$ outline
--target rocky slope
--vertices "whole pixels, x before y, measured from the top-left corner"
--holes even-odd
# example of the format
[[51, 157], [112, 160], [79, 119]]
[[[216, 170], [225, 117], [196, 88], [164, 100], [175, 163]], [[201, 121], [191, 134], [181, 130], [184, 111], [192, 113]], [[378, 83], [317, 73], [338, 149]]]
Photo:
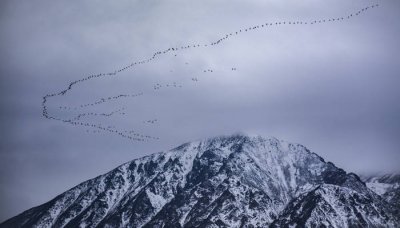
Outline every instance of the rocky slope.
[[303, 146], [298, 144], [285, 142], [274, 138], [266, 138], [239, 134], [230, 136], [213, 138], [202, 141], [184, 144], [172, 150], [158, 153], [128, 162], [105, 174], [85, 182], [63, 193], [47, 203], [31, 209], [2, 223], [0, 227], [263, 227], [316, 226], [337, 227], [399, 227], [400, 223], [396, 215], [396, 207], [388, 203], [380, 196], [366, 186], [357, 175], [348, 173], [323, 159]]
[[394, 206], [396, 209], [398, 217], [400, 217], [400, 174], [387, 174], [385, 175], [378, 175], [366, 177], [363, 177], [363, 179], [366, 183], [367, 187], [368, 187], [383, 198], [386, 202]]

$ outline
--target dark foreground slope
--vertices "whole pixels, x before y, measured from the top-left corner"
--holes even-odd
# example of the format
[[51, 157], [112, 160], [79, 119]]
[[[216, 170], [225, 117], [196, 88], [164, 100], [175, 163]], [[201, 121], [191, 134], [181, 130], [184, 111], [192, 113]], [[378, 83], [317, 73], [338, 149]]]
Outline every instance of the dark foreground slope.
[[108, 173], [85, 182], [67, 191], [45, 204], [28, 210], [2, 223], [0, 227], [181, 227], [287, 227], [291, 225], [303, 226], [350, 227], [399, 227], [400, 223], [396, 215], [396, 208], [370, 189], [355, 174], [349, 174], [298, 144], [289, 143], [273, 138], [253, 137], [245, 135], [233, 135], [184, 144], [172, 150], [137, 159], [122, 165]]

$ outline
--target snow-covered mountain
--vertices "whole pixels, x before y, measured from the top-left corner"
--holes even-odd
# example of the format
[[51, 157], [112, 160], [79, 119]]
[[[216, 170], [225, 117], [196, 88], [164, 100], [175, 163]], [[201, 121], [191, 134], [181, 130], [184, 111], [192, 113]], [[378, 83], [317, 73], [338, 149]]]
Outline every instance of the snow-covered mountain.
[[379, 195], [387, 202], [393, 205], [397, 210], [398, 217], [400, 217], [400, 174], [388, 174], [384, 175], [378, 175], [365, 177], [361, 178], [366, 182], [366, 185], [372, 190]]
[[105, 174], [85, 182], [63, 193], [47, 203], [31, 209], [2, 223], [0, 227], [269, 227], [288, 227], [292, 225], [303, 227], [396, 227], [400, 226], [395, 207], [366, 186], [357, 175], [349, 173], [324, 160], [301, 145], [271, 138], [238, 134], [233, 136], [218, 137], [196, 142], [186, 143], [172, 150], [154, 154], [128, 162]]

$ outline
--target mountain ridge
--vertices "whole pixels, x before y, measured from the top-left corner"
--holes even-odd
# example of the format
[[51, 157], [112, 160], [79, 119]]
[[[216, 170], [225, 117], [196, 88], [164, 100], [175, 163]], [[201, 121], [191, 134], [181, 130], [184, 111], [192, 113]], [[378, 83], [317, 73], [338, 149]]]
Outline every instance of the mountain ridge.
[[251, 136], [244, 134], [234, 134], [185, 143], [171, 150], [155, 153], [123, 164], [107, 173], [81, 183], [44, 204], [30, 209], [2, 223], [0, 227], [29, 227], [33, 226], [44, 227], [52, 226], [59, 227], [267, 227], [285, 227], [291, 225], [303, 226], [324, 225], [328, 227], [364, 226], [383, 227], [395, 227], [399, 222], [394, 206], [389, 204], [367, 186], [356, 174], [348, 173], [299, 144], [291, 143], [271, 137]]
[[393, 173], [391, 174], [372, 175], [366, 176], [362, 176], [363, 181], [365, 181], [367, 187], [383, 198], [386, 202], [392, 205], [396, 208], [396, 215], [400, 218], [400, 173]]

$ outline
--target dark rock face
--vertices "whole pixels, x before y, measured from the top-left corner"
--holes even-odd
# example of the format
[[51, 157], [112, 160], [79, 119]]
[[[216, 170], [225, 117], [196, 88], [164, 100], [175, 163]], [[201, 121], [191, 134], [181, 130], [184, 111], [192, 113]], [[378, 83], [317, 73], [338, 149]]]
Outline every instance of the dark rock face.
[[298, 144], [289, 143], [273, 138], [252, 137], [245, 135], [233, 135], [184, 144], [172, 150], [155, 154], [128, 162], [105, 174], [85, 182], [67, 191], [47, 203], [29, 210], [2, 223], [0, 227], [226, 227], [287, 227], [291, 226], [310, 227], [396, 227], [400, 225], [397, 215], [396, 207], [371, 190], [354, 174], [349, 174]]

